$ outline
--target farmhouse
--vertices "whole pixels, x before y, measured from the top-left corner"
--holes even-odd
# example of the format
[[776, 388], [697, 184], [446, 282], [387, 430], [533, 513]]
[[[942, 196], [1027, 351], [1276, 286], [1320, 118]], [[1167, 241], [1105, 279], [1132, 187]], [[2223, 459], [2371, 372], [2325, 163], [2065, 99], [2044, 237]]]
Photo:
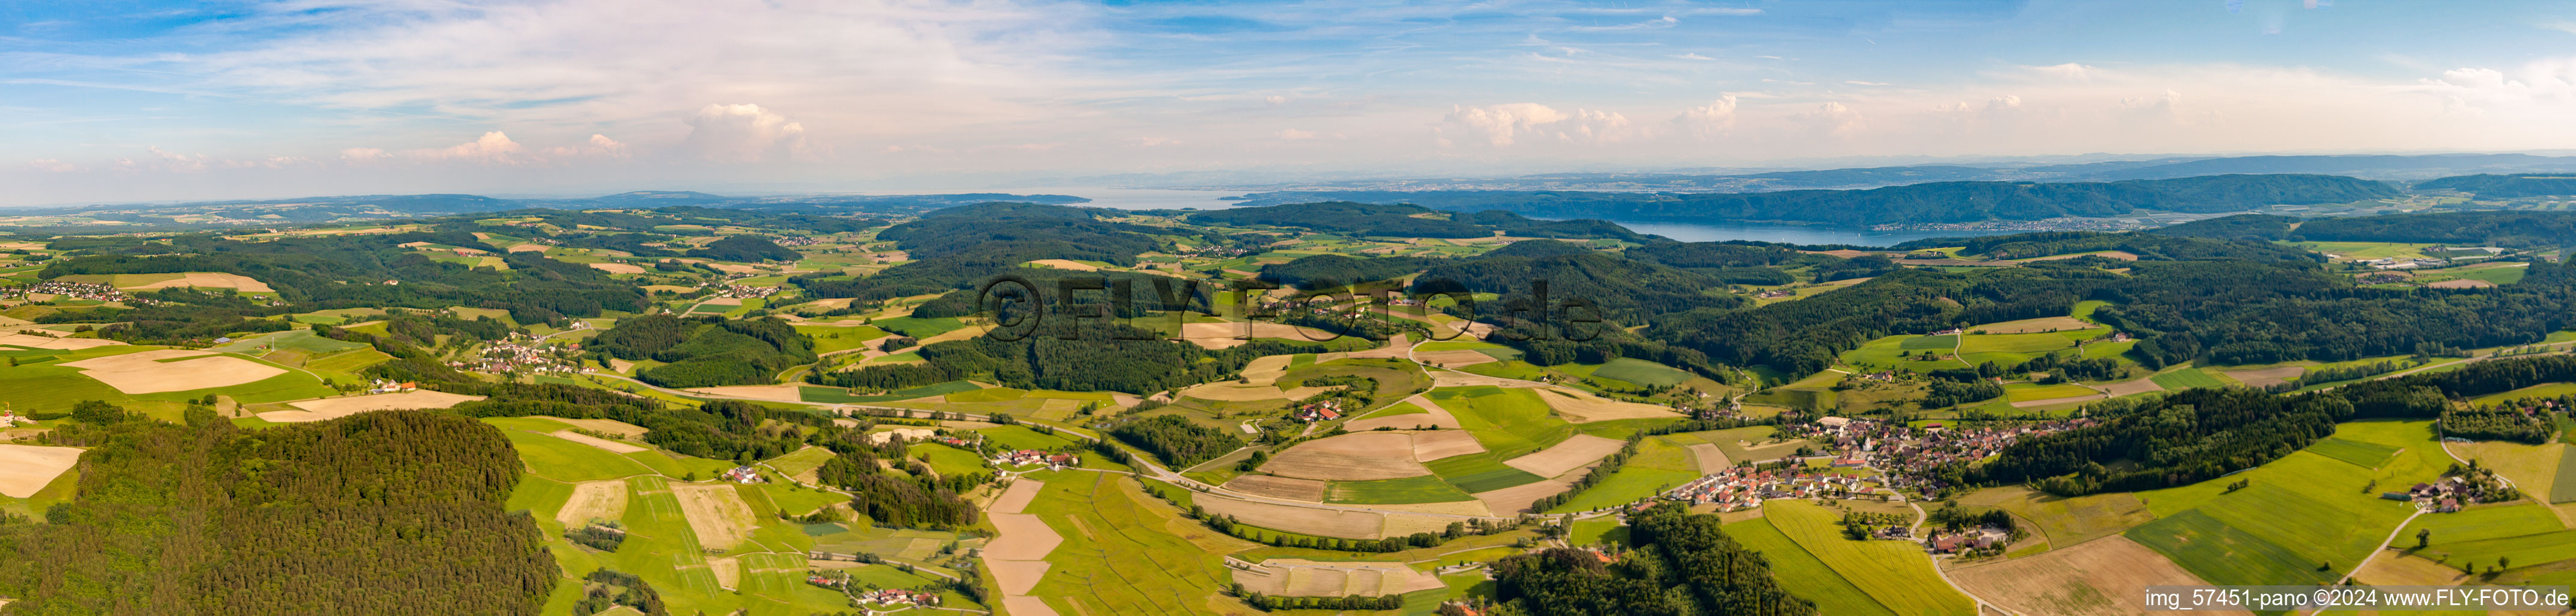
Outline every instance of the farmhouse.
[[745, 484], [758, 483], [763, 481], [755, 469], [749, 466], [739, 466], [719, 473], [718, 480]]

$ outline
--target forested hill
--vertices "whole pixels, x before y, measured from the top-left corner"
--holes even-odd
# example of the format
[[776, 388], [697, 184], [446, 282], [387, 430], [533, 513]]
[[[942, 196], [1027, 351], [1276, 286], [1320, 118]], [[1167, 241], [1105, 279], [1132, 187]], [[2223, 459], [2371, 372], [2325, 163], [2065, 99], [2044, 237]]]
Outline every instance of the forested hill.
[[1644, 242], [1645, 237], [1615, 224], [1599, 220], [1533, 220], [1509, 211], [1489, 210], [1449, 214], [1414, 205], [1330, 201], [1208, 211], [1188, 215], [1188, 221], [1201, 224], [1241, 226], [1258, 225], [1305, 228], [1317, 231], [1365, 236], [1456, 238], [1490, 237], [1499, 233], [1522, 237], [1565, 238], [1610, 238]]
[[2341, 203], [2398, 196], [2398, 191], [2384, 183], [2339, 176], [2280, 174], [2276, 175], [2228, 175], [2108, 182], [2040, 183], [1983, 181], [1940, 182], [1859, 190], [1803, 190], [1751, 193], [1627, 193], [1548, 191], [1379, 191], [1260, 193], [1252, 198], [1338, 200], [1371, 203], [1406, 203], [1453, 211], [1501, 210], [1536, 217], [1672, 221], [1779, 221], [1853, 226], [2111, 216], [2146, 210], [2212, 213], [2243, 211], [2275, 204]]
[[1893, 248], [1905, 250], [1956, 246], [1960, 255], [1992, 257], [1998, 259], [2021, 259], [2105, 251], [2124, 251], [2148, 261], [2231, 259], [2265, 261], [2317, 261], [2317, 255], [2295, 248], [2257, 241], [2218, 241], [2195, 237], [2181, 237], [2137, 232], [2107, 233], [2073, 231], [2069, 232], [2043, 232], [1967, 238], [1933, 238], [1900, 243]]
[[2507, 175], [2482, 174], [2439, 178], [2418, 183], [2414, 187], [2420, 190], [2446, 189], [2469, 193], [2488, 199], [2576, 195], [2576, 175]]
[[2495, 211], [2439, 212], [2309, 219], [2257, 214], [2248, 214], [2196, 221], [2146, 232], [2164, 236], [2259, 240], [2432, 243], [2459, 246], [2497, 246], [2519, 248], [2549, 248], [2576, 244], [2576, 212], [2507, 210]]
[[[1241, 245], [1251, 249], [1274, 239], [1266, 236], [1235, 238], [1104, 220], [1125, 215], [1125, 211], [1019, 203], [987, 203], [939, 210], [880, 232], [879, 239], [893, 240], [914, 259], [866, 278], [844, 279], [827, 272], [796, 277], [790, 280], [815, 297], [856, 298], [868, 301], [932, 293], [959, 292], [916, 308], [915, 316], [960, 316], [974, 311], [971, 287], [999, 273], [1013, 273], [1043, 282], [1072, 270], [1027, 268], [1022, 263], [1051, 259], [1104, 262], [1124, 266], [1135, 265], [1139, 254], [1160, 250], [1172, 240], [1163, 234], [1175, 234], [1199, 246]], [[1087, 276], [1151, 280], [1154, 275], [1128, 272], [1103, 272]]]
[[1804, 375], [1827, 367], [1838, 354], [1871, 339], [1894, 334], [1920, 334], [1948, 327], [2064, 315], [2065, 307], [2089, 298], [2114, 302], [2093, 316], [2142, 339], [2131, 353], [2150, 368], [2197, 360], [2211, 364], [2260, 364], [2296, 360], [2339, 361], [2450, 348], [2477, 348], [2531, 343], [2576, 323], [2576, 273], [2564, 264], [2533, 263], [2523, 281], [2497, 288], [2460, 290], [2387, 290], [2360, 288], [2308, 261], [2137, 261], [2127, 276], [2066, 262], [2040, 262], [2024, 267], [1950, 273], [1908, 268], [1838, 292], [1745, 310], [1700, 309], [1657, 318], [1647, 336], [1707, 354], [1711, 361], [1731, 365], [1764, 364]]
[[81, 455], [78, 496], [45, 512], [48, 524], [0, 524], [0, 594], [17, 599], [6, 610], [16, 614], [174, 615], [181, 614], [364, 614], [394, 616], [536, 614], [561, 575], [534, 519], [502, 507], [521, 478], [522, 462], [499, 428], [452, 414], [411, 411], [370, 412], [328, 421], [243, 431], [205, 407], [191, 407], [182, 426], [101, 405], [86, 416], [103, 423], [57, 428], [51, 443], [94, 447]]

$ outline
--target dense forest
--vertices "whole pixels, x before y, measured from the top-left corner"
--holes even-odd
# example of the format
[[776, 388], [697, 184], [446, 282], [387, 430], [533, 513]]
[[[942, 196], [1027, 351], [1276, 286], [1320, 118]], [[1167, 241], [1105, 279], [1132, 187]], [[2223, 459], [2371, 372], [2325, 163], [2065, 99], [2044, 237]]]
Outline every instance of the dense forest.
[[2305, 222], [2294, 231], [2292, 239], [2307, 241], [2359, 241], [2436, 243], [2457, 246], [2494, 246], [2536, 248], [2553, 248], [2576, 244], [2576, 212], [2558, 211], [2473, 211], [2463, 212], [2388, 214], [2379, 216], [2324, 218]]
[[533, 519], [502, 508], [522, 473], [520, 459], [498, 429], [457, 415], [390, 410], [246, 433], [199, 406], [179, 426], [122, 414], [92, 415], [115, 419], [104, 425], [76, 425], [54, 431], [51, 442], [85, 446], [77, 498], [46, 511], [46, 525], [0, 525], [0, 593], [17, 599], [6, 610], [23, 614], [116, 614], [142, 616], [259, 614], [372, 615], [534, 615], [557, 582], [558, 570]]
[[2133, 253], [2141, 260], [2166, 261], [2226, 259], [2265, 261], [2319, 261], [2319, 257], [2298, 249], [2262, 242], [2217, 241], [2194, 237], [2180, 237], [2136, 232], [2118, 233], [2072, 232], [2040, 232], [1998, 236], [1963, 238], [1935, 238], [1902, 243], [1893, 248], [1908, 250], [1960, 245], [1962, 255], [1981, 255], [1999, 259], [2022, 259], [2045, 256], [2116, 250]]
[[1815, 604], [1794, 594], [1773, 576], [1768, 558], [1739, 544], [1726, 534], [1717, 515], [1689, 515], [1680, 503], [1662, 503], [1630, 517], [1630, 545], [1636, 546], [1611, 563], [1604, 563], [1591, 552], [1568, 548], [1553, 548], [1534, 553], [1509, 556], [1492, 564], [1501, 613], [1558, 616], [1688, 615], [1799, 616], [1817, 614]]
[[1332, 352], [1331, 346], [1260, 339], [1230, 349], [1212, 350], [1193, 344], [1164, 339], [1146, 330], [1120, 325], [1090, 328], [1082, 339], [1067, 339], [1044, 334], [1010, 342], [986, 336], [928, 344], [918, 352], [928, 366], [874, 365], [851, 371], [810, 373], [807, 381], [831, 386], [889, 390], [913, 387], [966, 378], [989, 379], [1006, 386], [1027, 389], [1053, 389], [1071, 391], [1117, 391], [1144, 395], [1216, 380], [1235, 373], [1253, 359], [1267, 355]]
[[725, 319], [718, 317], [681, 318], [668, 315], [650, 315], [623, 319], [593, 340], [592, 352], [627, 360], [649, 359], [666, 363], [636, 372], [639, 379], [656, 385], [676, 388], [771, 383], [783, 369], [816, 361], [812, 341], [784, 321], [775, 318]]
[[1856, 226], [1883, 224], [1974, 222], [1982, 220], [2032, 220], [2071, 216], [2108, 216], [2126, 214], [2142, 209], [2206, 213], [2244, 211], [2276, 204], [2342, 203], [2400, 196], [2395, 189], [2383, 183], [2340, 176], [2278, 174], [2270, 175], [2221, 175], [2152, 180], [2051, 183], [1984, 181], [1937, 182], [1859, 190], [1799, 190], [1747, 193], [1628, 193], [1557, 191], [1332, 191], [1299, 194], [1317, 199], [1377, 203], [1406, 203], [1453, 211], [1503, 210], [1530, 216], [1627, 220], [1714, 221], [1723, 220], [1786, 221]]
[[1185, 469], [1226, 454], [1242, 446], [1242, 442], [1224, 431], [1202, 426], [1175, 415], [1162, 415], [1121, 423], [1107, 432], [1120, 440], [1156, 456], [1170, 469]]
[[[281, 300], [304, 310], [376, 307], [442, 308], [460, 306], [508, 310], [518, 323], [561, 323], [568, 317], [595, 317], [608, 310], [634, 312], [642, 310], [645, 296], [636, 287], [583, 264], [558, 261], [533, 252], [507, 252], [480, 242], [468, 232], [474, 224], [442, 225], [438, 231], [374, 235], [290, 237], [260, 242], [240, 242], [209, 234], [176, 236], [167, 244], [145, 244], [119, 250], [126, 252], [56, 259], [38, 275], [46, 280], [76, 274], [219, 272], [249, 276], [275, 288]], [[437, 261], [399, 244], [425, 242], [485, 250], [501, 256], [510, 269], [505, 271]]]
[[702, 247], [688, 251], [685, 256], [715, 260], [760, 263], [765, 261], [792, 262], [802, 258], [801, 254], [793, 250], [780, 246], [768, 239], [748, 234], [726, 235]]
[[2475, 175], [2444, 177], [2417, 183], [2414, 187], [2419, 190], [2452, 190], [2469, 193], [2485, 199], [2499, 199], [2529, 197], [2562, 197], [2576, 195], [2576, 176], [2561, 175], [2512, 175], [2480, 174]]

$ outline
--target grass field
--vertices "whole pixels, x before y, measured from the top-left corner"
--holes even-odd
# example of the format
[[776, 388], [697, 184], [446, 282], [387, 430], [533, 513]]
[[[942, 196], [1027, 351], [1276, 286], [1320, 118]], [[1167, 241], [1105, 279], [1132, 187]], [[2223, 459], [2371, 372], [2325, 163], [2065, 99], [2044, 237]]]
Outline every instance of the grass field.
[[[1052, 565], [1031, 593], [1062, 614], [1216, 614], [1219, 608], [1209, 600], [1209, 592], [1232, 583], [1220, 556], [1258, 546], [1189, 525], [1174, 524], [1175, 514], [1167, 504], [1144, 496], [1122, 476], [1102, 473], [1043, 473], [1036, 476], [1048, 485], [1025, 510], [1042, 518], [1064, 541], [1046, 559]], [[1219, 599], [1227, 612], [1250, 612], [1234, 601]], [[1187, 536], [1173, 534], [1175, 529], [1192, 529]]]
[[2309, 560], [2289, 549], [2228, 525], [2196, 509], [2138, 527], [2125, 533], [2127, 537], [2171, 558], [2178, 565], [2209, 583], [2225, 585], [2306, 585], [2328, 582], [2330, 574], [2318, 569], [2319, 562]]
[[868, 342], [885, 337], [887, 333], [879, 328], [865, 325], [856, 327], [795, 326], [795, 330], [813, 340], [815, 353], [827, 353], [868, 347]]
[[2032, 522], [2052, 545], [2069, 546], [2120, 532], [2155, 519], [2155, 515], [2135, 495], [2128, 493], [2105, 493], [2070, 498], [2051, 495], [2019, 486], [2006, 486], [1980, 490], [1958, 499], [1962, 504], [2000, 507]]
[[1470, 432], [1484, 448], [1500, 459], [1510, 459], [1546, 448], [1573, 436], [1576, 432], [1568, 422], [1554, 416], [1552, 409], [1533, 393], [1525, 389], [1479, 386], [1434, 389], [1428, 396], [1459, 419], [1462, 427]]
[[871, 324], [879, 329], [896, 334], [916, 338], [926, 338], [963, 328], [964, 324], [955, 317], [924, 318], [908, 317], [891, 318], [874, 320]]
[[364, 348], [306, 360], [304, 367], [311, 370], [353, 373], [382, 362], [391, 360], [392, 356], [371, 348]]
[[1502, 464], [1499, 458], [1490, 453], [1480, 453], [1449, 457], [1424, 463], [1438, 477], [1467, 492], [1484, 492], [1532, 483], [1546, 479], [1528, 472]]
[[1816, 603], [1820, 614], [1873, 616], [1878, 615], [1896, 616], [1896, 612], [1890, 610], [1779, 531], [1767, 518], [1724, 524], [1723, 530], [1746, 548], [1762, 553], [1770, 563], [1772, 576], [1793, 593]]
[[2187, 367], [2152, 375], [2151, 381], [2168, 390], [2178, 390], [2199, 387], [2215, 388], [2226, 386], [2225, 382], [2195, 367]]
[[1848, 365], [1878, 369], [1894, 368], [1917, 372], [1927, 372], [1932, 370], [1970, 367], [1965, 363], [1954, 359], [1922, 360], [1916, 356], [1945, 355], [1953, 351], [1956, 336], [1931, 337], [1908, 335], [1899, 335], [1873, 340], [1841, 355], [1839, 360]]
[[1504, 349], [1510, 348], [1503, 345], [1486, 342], [1469, 340], [1453, 340], [1451, 341], [1438, 341], [1424, 342], [1413, 349], [1418, 352], [1430, 352], [1456, 350], [1471, 350]]
[[549, 436], [516, 430], [504, 430], [504, 434], [511, 442], [532, 475], [563, 482], [590, 481], [653, 474], [654, 470], [637, 461], [602, 449]]
[[984, 460], [973, 452], [938, 443], [918, 443], [908, 446], [907, 455], [915, 459], [925, 459], [933, 471], [944, 477], [953, 477], [967, 474], [989, 472]]
[[2074, 347], [2073, 341], [2060, 333], [2044, 332], [2043, 333], [1966, 335], [1962, 339], [1961, 353], [2009, 353], [2034, 354]]
[[2330, 437], [2318, 441], [2307, 450], [2331, 458], [2347, 462], [2367, 468], [2377, 468], [2395, 455], [2400, 448], [2394, 446], [2374, 443], [2366, 443], [2344, 439]]
[[809, 447], [767, 460], [766, 464], [783, 474], [792, 476], [815, 469], [835, 456], [830, 450], [818, 447]]
[[[2365, 487], [2392, 489], [2434, 479], [2452, 462], [2433, 440], [2427, 421], [2367, 421], [2340, 424], [2334, 437], [2357, 446], [2327, 445], [2329, 451], [2401, 449], [2371, 469], [2311, 451], [2300, 451], [2251, 470], [2190, 485], [2138, 493], [2137, 497], [2163, 519], [2131, 530], [2128, 535], [2216, 584], [2306, 583], [2321, 563], [2347, 570], [2376, 548], [2387, 532], [2412, 513], [2411, 505], [2380, 499]], [[2232, 492], [2225, 485], [2242, 480], [2251, 485]]]
[[1019, 449], [1051, 450], [1076, 446], [1079, 442], [1074, 438], [1057, 435], [1043, 434], [1024, 426], [1009, 425], [976, 429], [996, 445], [1014, 450]]
[[2071, 384], [2043, 385], [2017, 383], [2006, 386], [2007, 400], [2017, 402], [2086, 396], [2099, 394], [2100, 392], [2084, 386]]
[[338, 393], [309, 373], [257, 359], [233, 355], [246, 361], [285, 370], [280, 374], [249, 383], [181, 391], [127, 394], [83, 374], [83, 370], [57, 364], [164, 348], [151, 346], [105, 346], [88, 349], [40, 352], [11, 352], [22, 364], [15, 366], [0, 366], [0, 403], [7, 403], [20, 414], [66, 410], [82, 400], [100, 400], [144, 411], [165, 410], [174, 412], [168, 419], [177, 420], [176, 412], [186, 400], [198, 399], [209, 393], [231, 397], [243, 403], [278, 402], [322, 397]]
[[1417, 477], [1364, 481], [1330, 481], [1325, 502], [1365, 504], [1404, 504], [1452, 502], [1474, 500], [1472, 496], [1445, 482], [1437, 476], [1426, 475]]
[[1919, 544], [1893, 541], [1853, 541], [1842, 536], [1837, 514], [1805, 501], [1789, 500], [1766, 502], [1764, 520], [1819, 561], [1888, 609], [1901, 614], [1976, 614], [1975, 602], [1954, 590], [1940, 578]]
[[1598, 509], [1622, 505], [1646, 498], [1699, 477], [1697, 464], [1687, 448], [1688, 444], [1663, 436], [1645, 438], [1639, 442], [1637, 453], [1608, 478], [1578, 494], [1564, 504], [1552, 509], [1547, 513], [1558, 513]]
[[2506, 392], [2477, 397], [2470, 401], [2474, 404], [2485, 406], [2522, 398], [2554, 398], [2567, 395], [2576, 395], [2576, 383], [2548, 383]]
[[1650, 387], [1664, 387], [1678, 384], [1693, 378], [1692, 374], [1666, 365], [1649, 361], [1623, 357], [1614, 359], [1594, 370], [1592, 376], [1630, 382]]
[[1393, 405], [1371, 412], [1358, 418], [1362, 419], [1417, 414], [1428, 414], [1427, 410], [1407, 402], [1399, 402]]
[[805, 402], [826, 403], [863, 403], [888, 402], [933, 396], [937, 396], [977, 390], [977, 385], [961, 380], [941, 383], [892, 392], [884, 395], [851, 395], [845, 389], [834, 387], [800, 386], [800, 399]]

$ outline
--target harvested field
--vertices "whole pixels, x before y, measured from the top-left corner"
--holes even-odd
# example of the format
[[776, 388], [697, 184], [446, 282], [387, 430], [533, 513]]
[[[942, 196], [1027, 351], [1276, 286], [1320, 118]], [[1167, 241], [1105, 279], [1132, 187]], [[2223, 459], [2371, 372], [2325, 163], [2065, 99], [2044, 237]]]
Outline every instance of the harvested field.
[[1547, 404], [1572, 423], [1584, 423], [1614, 420], [1671, 417], [1681, 417], [1678, 413], [1668, 408], [1656, 405], [1611, 400], [1578, 390], [1554, 388], [1544, 388], [1536, 390]]
[[1243, 523], [1274, 530], [1328, 537], [1351, 538], [1381, 538], [1386, 519], [1382, 514], [1345, 510], [1312, 508], [1248, 501], [1220, 495], [1202, 493], [1194, 497], [1194, 503], [1205, 508], [1209, 513], [1234, 516]]
[[1345, 354], [1348, 358], [1357, 359], [1389, 358], [1405, 358], [1411, 344], [1406, 334], [1397, 334], [1390, 337], [1383, 347], [1362, 351], [1352, 352]]
[[1323, 481], [1264, 475], [1243, 475], [1227, 483], [1222, 487], [1242, 493], [1275, 498], [1313, 502], [1319, 502], [1323, 500], [1327, 483]]
[[728, 589], [734, 589], [739, 587], [741, 575], [741, 567], [738, 557], [723, 557], [707, 559], [706, 563], [712, 575], [716, 578], [719, 588]]
[[[1219, 349], [1238, 346], [1246, 341], [1235, 339], [1245, 334], [1247, 327], [1245, 322], [1229, 323], [1189, 323], [1182, 326], [1180, 334], [1183, 339], [1206, 348]], [[1278, 338], [1292, 340], [1321, 341], [1334, 339], [1338, 335], [1319, 330], [1267, 322], [1250, 322], [1249, 330], [1253, 338]]]
[[1320, 439], [1299, 444], [1275, 456], [1259, 470], [1281, 476], [1329, 480], [1367, 480], [1412, 477], [1431, 474], [1429, 470], [1413, 459], [1412, 437], [1408, 434], [1391, 432], [1362, 432]]
[[1732, 467], [1732, 463], [1720, 449], [1714, 444], [1701, 443], [1689, 445], [1687, 448], [1695, 460], [1698, 470], [1704, 475], [1717, 473]]
[[[1039, 516], [1032, 514], [995, 512], [990, 514], [997, 531], [997, 538], [984, 548], [984, 557], [991, 560], [1040, 561], [1063, 542], [1063, 538], [1046, 525]], [[1026, 581], [1032, 585], [1037, 581], [1033, 578]]]
[[1345, 429], [1355, 432], [1360, 432], [1374, 430], [1380, 427], [1391, 427], [1399, 430], [1440, 429], [1455, 429], [1459, 427], [1454, 417], [1445, 414], [1410, 413], [1398, 415], [1389, 415], [1353, 420], [1344, 424]]
[[2207, 584], [2154, 551], [2123, 537], [2116, 535], [2023, 558], [1951, 569], [1946, 575], [1976, 595], [2020, 613], [2063, 615], [2148, 614], [2134, 597], [2144, 585], [2198, 585]]
[[1401, 562], [1339, 561], [1317, 561], [1301, 559], [1271, 558], [1247, 568], [1229, 568], [1234, 581], [1243, 584], [1247, 590], [1278, 596], [1379, 596], [1440, 589], [1445, 585], [1435, 576], [1415, 570]]
[[2465, 278], [2429, 283], [2423, 286], [2430, 288], [2450, 289], [2473, 288], [2486, 288], [2497, 287], [2495, 283], [2483, 280]]
[[0, 494], [16, 498], [30, 498], [59, 476], [73, 468], [83, 450], [78, 448], [8, 444], [0, 444]]
[[2101, 388], [2113, 396], [2122, 396], [2159, 391], [2164, 391], [2163, 387], [2149, 378], [2140, 378], [2135, 380], [2102, 385]]
[[534, 416], [538, 418], [551, 420], [600, 433], [609, 434], [625, 438], [638, 438], [650, 431], [646, 428], [611, 419], [578, 419], [547, 416]]
[[1413, 355], [1416, 360], [1427, 365], [1445, 368], [1453, 368], [1498, 361], [1492, 356], [1472, 350], [1450, 350], [1452, 351], [1418, 352]]
[[2388, 550], [2378, 554], [2354, 574], [2354, 583], [2376, 586], [2401, 585], [2458, 585], [2471, 583], [2458, 569], [2426, 558], [2408, 555], [2400, 551]]
[[[287, 370], [232, 356], [215, 356], [203, 351], [164, 349], [129, 354], [96, 358], [60, 364], [69, 367], [85, 369], [83, 374], [127, 394], [185, 391], [247, 384], [283, 374]], [[189, 358], [165, 362], [159, 360]]]
[[1447, 524], [1460, 521], [1455, 518], [1395, 513], [1386, 515], [1383, 530], [1383, 537], [1404, 536], [1425, 532], [1438, 533], [1445, 531]]
[[348, 416], [363, 412], [402, 409], [445, 409], [466, 401], [483, 400], [484, 396], [472, 396], [425, 390], [418, 390], [410, 392], [297, 401], [287, 404], [302, 410], [272, 411], [257, 414], [263, 420], [280, 423], [312, 422]]
[[2299, 377], [2306, 371], [2305, 367], [2289, 366], [2260, 370], [2236, 371], [2221, 372], [2225, 376], [2234, 379], [2245, 385], [2259, 388], [2286, 383], [2290, 379]]
[[648, 448], [611, 440], [594, 437], [574, 432], [570, 430], [558, 430], [548, 435], [621, 454], [648, 451]]
[[1051, 268], [1078, 271], [1098, 271], [1099, 267], [1066, 259], [1045, 259], [1026, 262], [1033, 265], [1041, 265]]
[[0, 345], [42, 349], [53, 349], [74, 350], [108, 346], [126, 345], [127, 343], [113, 340], [85, 338], [60, 338], [52, 336], [11, 333], [0, 333]]
[[928, 428], [896, 428], [880, 432], [871, 432], [865, 436], [870, 444], [883, 444], [893, 437], [899, 436], [909, 441], [917, 441], [926, 439], [936, 435], [936, 431]]
[[712, 550], [728, 550], [748, 537], [755, 524], [755, 515], [735, 490], [735, 484], [696, 485], [676, 484], [671, 486], [674, 497], [678, 500], [689, 525], [703, 547]]
[[587, 264], [589, 267], [613, 274], [641, 274], [646, 272], [645, 268], [637, 265], [622, 263], [612, 263], [602, 262]]
[[172, 279], [158, 281], [138, 286], [122, 287], [127, 290], [151, 290], [176, 287], [232, 288], [244, 292], [269, 293], [275, 290], [260, 281], [239, 274], [219, 273], [191, 272]]
[[1547, 387], [1544, 383], [1480, 375], [1470, 373], [1444, 370], [1432, 370], [1428, 373], [1432, 378], [1435, 387], [1495, 386], [1517, 388], [1532, 388]]
[[2010, 405], [2016, 408], [2029, 408], [2070, 404], [2075, 404], [2105, 399], [2110, 396], [2098, 393], [2089, 395], [2055, 398], [2030, 400], [2011, 402]]
[[1285, 374], [1294, 356], [1288, 355], [1276, 355], [1256, 358], [1246, 364], [1239, 374], [1247, 381], [1243, 384], [1265, 386], [1273, 385], [1279, 377]]
[[1465, 430], [1442, 430], [1430, 432], [1413, 433], [1413, 454], [1415, 461], [1426, 462], [1459, 455], [1480, 453], [1486, 450]]
[[792, 384], [776, 385], [704, 387], [690, 389], [686, 391], [711, 395], [789, 402], [802, 402], [802, 394], [799, 386]]
[[542, 244], [529, 243], [527, 244], [520, 244], [511, 246], [506, 249], [506, 252], [544, 252], [549, 246]]
[[617, 520], [622, 518], [627, 507], [629, 488], [623, 480], [604, 480], [576, 483], [571, 497], [555, 516], [558, 521], [570, 527], [582, 524], [592, 519]]
[[1295, 400], [1273, 386], [1263, 385], [1247, 385], [1228, 383], [1210, 383], [1189, 388], [1177, 392], [1179, 396], [1204, 400], [1234, 402], [1244, 402], [1264, 400]]
[[1554, 477], [1592, 463], [1619, 451], [1624, 445], [1623, 441], [1585, 434], [1579, 434], [1539, 452], [1504, 461], [1504, 464], [1543, 477]]
[[2098, 329], [2103, 326], [2070, 317], [2046, 317], [2048, 318], [2030, 319], [1983, 325], [1969, 328], [1973, 330], [1982, 330], [1991, 334], [2005, 334], [2051, 332], [2062, 332]]
[[1491, 510], [1499, 515], [1513, 515], [1526, 510], [1538, 499], [1564, 492], [1572, 486], [1571, 481], [1553, 479], [1513, 487], [1472, 494]]

